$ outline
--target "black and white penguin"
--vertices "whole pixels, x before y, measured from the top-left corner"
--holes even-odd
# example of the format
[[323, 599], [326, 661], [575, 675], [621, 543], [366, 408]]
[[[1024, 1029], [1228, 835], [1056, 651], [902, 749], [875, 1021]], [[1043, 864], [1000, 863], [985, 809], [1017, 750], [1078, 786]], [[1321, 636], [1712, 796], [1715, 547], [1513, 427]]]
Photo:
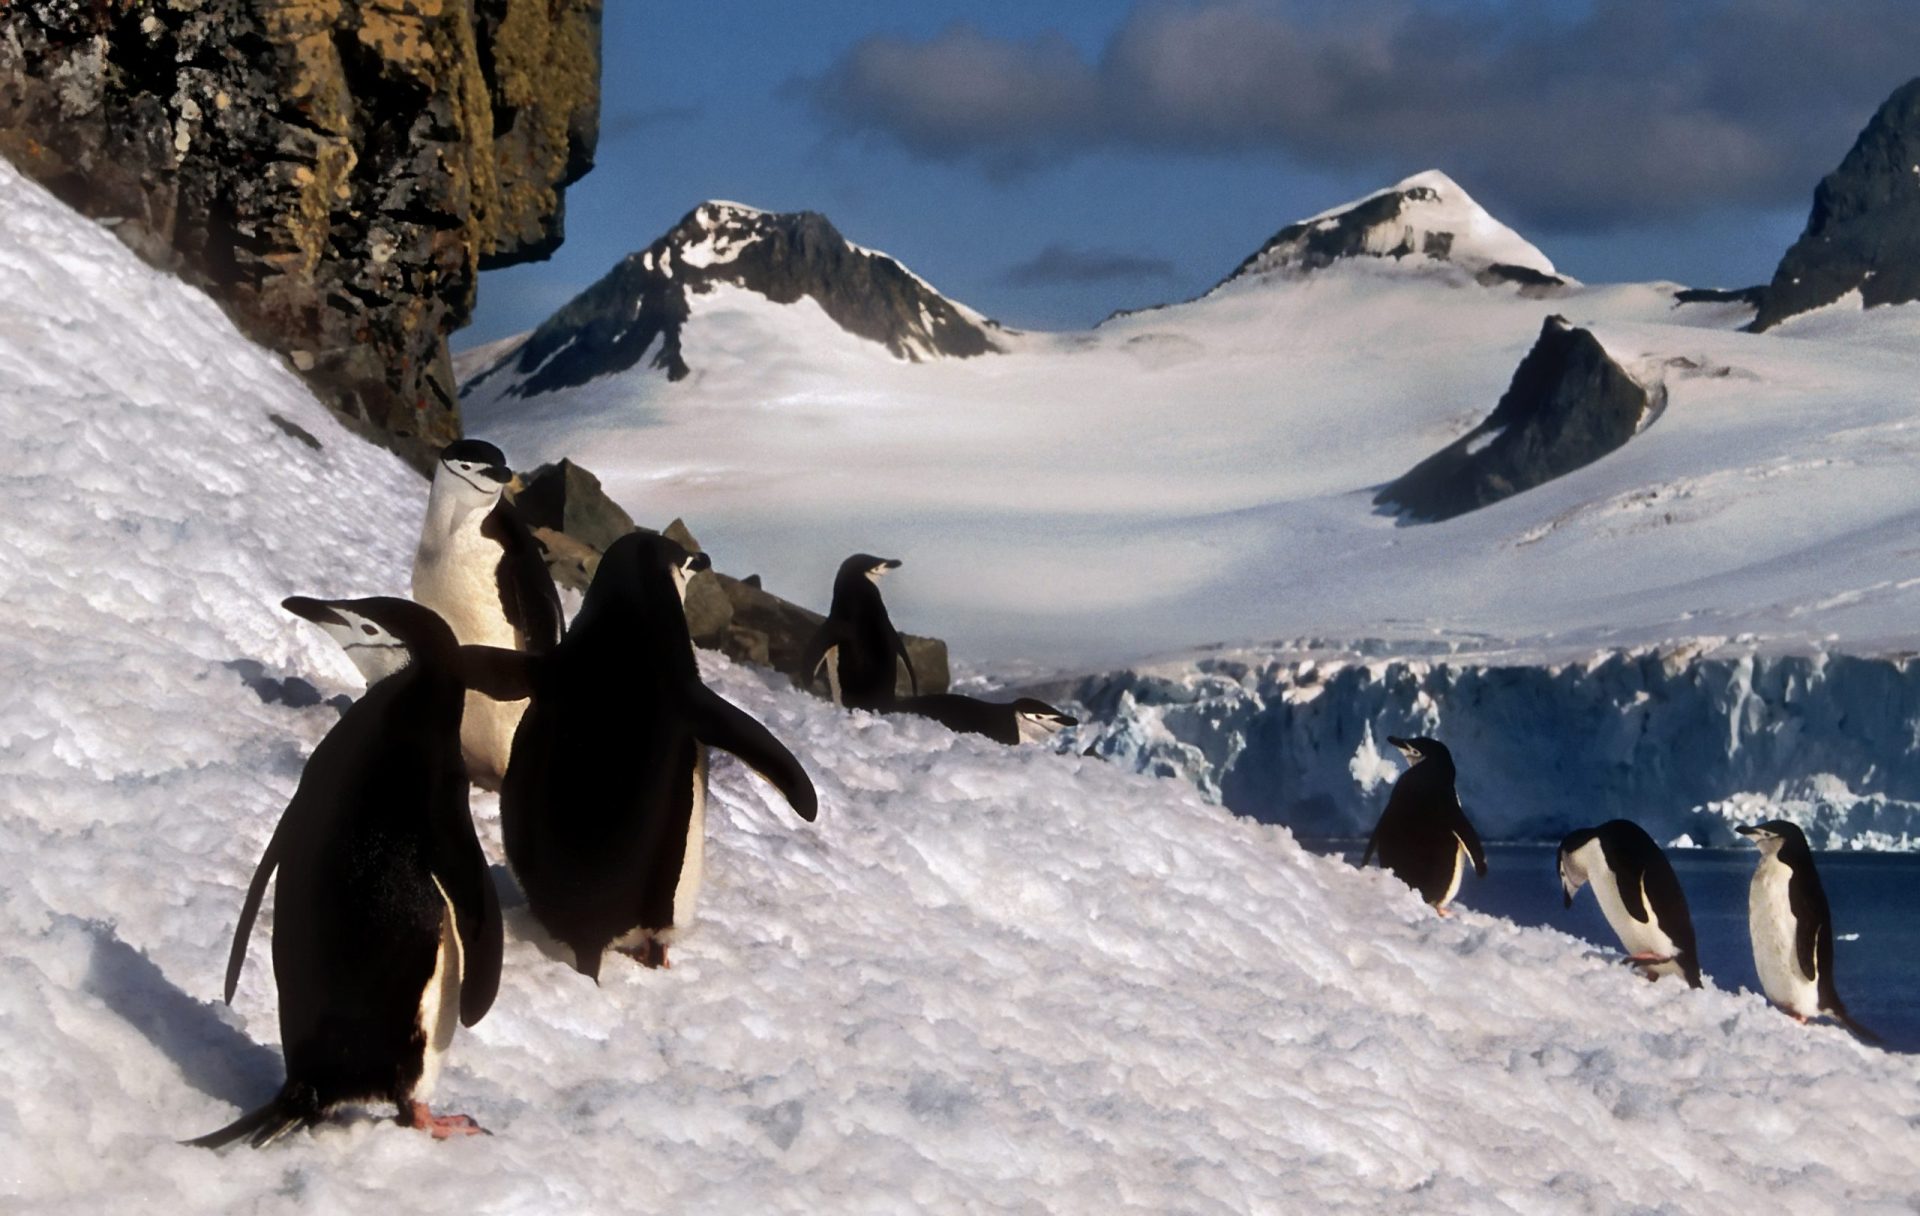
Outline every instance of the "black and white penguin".
[[1692, 988], [1702, 987], [1696, 940], [1685, 895], [1669, 860], [1654, 839], [1632, 821], [1618, 819], [1568, 834], [1559, 845], [1558, 864], [1566, 906], [1570, 908], [1578, 889], [1591, 882], [1600, 908], [1638, 971], [1651, 980], [1669, 974], [1683, 975]]
[[467, 1116], [433, 1116], [427, 1106], [457, 1021], [472, 1027], [488, 1010], [498, 989], [503, 933], [495, 891], [469, 815], [467, 781], [460, 757], [459, 726], [464, 692], [454, 634], [431, 610], [394, 597], [329, 601], [294, 597], [283, 605], [343, 642], [364, 672], [382, 673], [317, 746], [251, 880], [234, 936], [224, 990], [231, 1004], [267, 882], [276, 874], [271, 949], [288, 1079], [271, 1102], [191, 1144], [216, 1148], [245, 1137], [257, 1148], [318, 1120], [340, 1103], [390, 1101], [398, 1107], [400, 1122], [443, 1138], [482, 1130]]
[[[460, 642], [539, 654], [553, 650], [563, 634], [563, 614], [558, 594], [536, 540], [502, 495], [512, 476], [498, 447], [468, 438], [446, 446], [436, 466], [412, 574], [413, 598], [441, 615]], [[469, 695], [460, 735], [471, 780], [485, 788], [497, 789], [509, 757], [513, 735], [526, 705]]]
[[764, 726], [703, 685], [683, 609], [686, 579], [709, 562], [663, 536], [632, 532], [608, 547], [575, 621], [559, 648], [544, 657], [465, 647], [471, 686], [502, 696], [531, 696], [500, 797], [505, 851], [535, 917], [554, 938], [573, 949], [575, 969], [597, 980], [604, 950], [616, 948], [648, 966], [663, 966], [674, 935], [689, 923], [702, 878], [708, 746], [730, 751], [774, 784], [803, 820], [815, 819], [816, 790], [798, 761]]
[[1447, 906], [1460, 886], [1464, 858], [1471, 858], [1477, 875], [1484, 877], [1487, 869], [1482, 843], [1464, 813], [1455, 790], [1456, 769], [1449, 748], [1428, 736], [1408, 739], [1389, 737], [1411, 765], [1396, 781], [1359, 865], [1364, 868], [1377, 851], [1382, 865], [1415, 890], [1444, 917], [1449, 914]]
[[1735, 829], [1759, 847], [1760, 858], [1749, 888], [1749, 924], [1756, 968], [1767, 1000], [1801, 1022], [1825, 1014], [1867, 1043], [1879, 1043], [1879, 1038], [1853, 1020], [1838, 996], [1833, 974], [1834, 942], [1829, 906], [1803, 831], [1790, 821], [1776, 820]]
[[1009, 703], [990, 702], [962, 694], [947, 693], [923, 695], [897, 699], [890, 708], [930, 718], [957, 733], [978, 734], [1008, 745], [1045, 742], [1067, 727], [1077, 725], [1077, 719], [1038, 699], [1023, 697]]
[[913, 695], [918, 695], [917, 677], [903, 640], [888, 615], [878, 585], [880, 578], [902, 564], [898, 559], [885, 559], [866, 554], [853, 554], [841, 564], [835, 578], [829, 612], [802, 655], [801, 680], [810, 688], [824, 669], [834, 703], [848, 708], [879, 709], [895, 701], [897, 681], [896, 659], [905, 664]]

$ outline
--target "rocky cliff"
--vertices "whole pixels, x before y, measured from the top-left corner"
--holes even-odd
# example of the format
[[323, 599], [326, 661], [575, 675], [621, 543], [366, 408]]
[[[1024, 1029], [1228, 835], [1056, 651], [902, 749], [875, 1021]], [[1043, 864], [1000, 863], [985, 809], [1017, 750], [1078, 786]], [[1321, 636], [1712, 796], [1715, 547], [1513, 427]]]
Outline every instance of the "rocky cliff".
[[0, 7], [0, 152], [83, 212], [109, 224], [135, 251], [205, 287], [258, 340], [285, 353], [322, 398], [415, 459], [458, 434], [461, 426], [445, 337], [469, 319], [478, 270], [546, 256], [562, 239], [563, 188], [590, 168], [597, 134], [600, 0], [37, 0]]

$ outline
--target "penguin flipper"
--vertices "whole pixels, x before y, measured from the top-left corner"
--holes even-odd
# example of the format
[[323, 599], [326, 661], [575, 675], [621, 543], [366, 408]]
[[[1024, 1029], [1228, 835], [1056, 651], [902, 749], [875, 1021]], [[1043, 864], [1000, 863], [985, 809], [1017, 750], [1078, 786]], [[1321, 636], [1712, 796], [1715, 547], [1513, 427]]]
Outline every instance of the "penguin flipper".
[[[1810, 856], [1805, 866], [1793, 865], [1788, 885], [1789, 907], [1795, 922], [1796, 958], [1802, 977], [1806, 980], [1824, 985], [1830, 981], [1831, 970], [1820, 966], [1821, 962], [1830, 960], [1832, 952], [1830, 913], [1824, 893], [1812, 872]], [[1823, 933], [1828, 940], [1821, 941]]]
[[241, 1116], [233, 1122], [211, 1133], [181, 1142], [185, 1146], [219, 1149], [245, 1137], [255, 1149], [266, 1147], [290, 1132], [319, 1123], [321, 1115], [318, 1103], [309, 1087], [288, 1081], [271, 1101]]
[[481, 534], [501, 545], [504, 556], [495, 582], [505, 618], [521, 634], [527, 652], [538, 654], [556, 649], [564, 633], [564, 614], [557, 590], [543, 556], [543, 548], [503, 495], [482, 523]]
[[811, 781], [795, 756], [764, 725], [705, 686], [696, 682], [687, 701], [691, 731], [702, 743], [730, 752], [774, 784], [801, 818], [812, 823], [817, 813], [817, 794]]
[[466, 783], [463, 771], [450, 775], [463, 795], [435, 825], [430, 869], [452, 907], [463, 956], [460, 989], [460, 1020], [470, 1028], [485, 1016], [497, 995], [503, 960], [503, 926], [497, 896], [485, 856], [473, 831], [465, 795]]
[[1487, 864], [1483, 845], [1476, 831], [1466, 816], [1456, 797], [1453, 808], [1453, 830], [1460, 843], [1467, 851], [1472, 861], [1477, 877], [1485, 877], [1487, 873]]
[[534, 694], [546, 663], [540, 656], [496, 647], [480, 645], [462, 645], [460, 649], [460, 669], [463, 682], [468, 689], [500, 701], [514, 701], [526, 699]]
[[801, 687], [810, 690], [815, 686], [819, 669], [829, 651], [846, 640], [846, 629], [842, 623], [828, 618], [822, 622], [809, 641], [803, 653], [798, 673]]
[[[282, 844], [281, 829], [277, 827], [253, 874], [234, 933], [224, 985], [224, 1003], [231, 1005], [244, 964], [251, 930], [258, 913], [268, 882], [279, 863]], [[291, 805], [281, 823], [282, 828], [293, 813]]]
[[895, 629], [894, 634], [895, 647], [900, 660], [905, 664], [909, 677], [912, 695], [919, 696], [919, 691], [916, 671], [901, 634]]

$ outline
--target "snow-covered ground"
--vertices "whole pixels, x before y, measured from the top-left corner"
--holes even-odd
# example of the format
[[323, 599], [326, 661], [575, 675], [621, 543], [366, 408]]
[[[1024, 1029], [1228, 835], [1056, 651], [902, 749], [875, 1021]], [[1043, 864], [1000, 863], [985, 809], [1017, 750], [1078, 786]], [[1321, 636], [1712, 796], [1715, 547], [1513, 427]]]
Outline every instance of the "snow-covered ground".
[[[641, 368], [562, 392], [515, 399], [505, 374], [480, 382], [465, 402], [468, 425], [524, 464], [569, 455], [591, 467], [638, 520], [686, 519], [727, 571], [762, 573], [770, 590], [822, 608], [837, 561], [858, 550], [905, 558], [887, 593], [902, 627], [949, 639], [963, 667], [1087, 670], [1200, 646], [1303, 637], [1530, 646], [1551, 661], [1693, 637], [1754, 635], [1764, 649], [1911, 650], [1920, 624], [1920, 305], [1869, 311], [1845, 302], [1758, 336], [1737, 331], [1751, 312], [1738, 304], [1674, 305], [1674, 284], [1575, 286], [1545, 293], [1477, 282], [1462, 268], [1419, 257], [1345, 260], [1308, 275], [1243, 276], [1196, 302], [1117, 318], [1087, 333], [1010, 336], [1008, 354], [912, 365], [838, 329], [811, 300], [781, 306], [740, 288], [695, 296], [683, 343], [696, 374], [678, 383]], [[1633, 376], [1666, 392], [1666, 410], [1625, 448], [1548, 484], [1447, 522], [1407, 527], [1372, 507], [1372, 492], [1485, 419], [1550, 313], [1590, 329]], [[1453, 207], [1456, 227], [1508, 230], [1476, 208]]]
[[[1090, 758], [1000, 748], [925, 724], [843, 714], [706, 655], [707, 678], [791, 743], [821, 787], [820, 822], [803, 827], [736, 762], [717, 763], [704, 915], [665, 973], [612, 968], [598, 988], [541, 953], [524, 912], [509, 908], [505, 982], [490, 1017], [457, 1039], [440, 1095], [497, 1134], [444, 1145], [361, 1116], [261, 1152], [212, 1153], [177, 1145], [270, 1094], [280, 1077], [271, 968], [258, 935], [233, 1008], [218, 1004], [225, 950], [247, 877], [333, 708], [268, 702], [293, 677], [328, 695], [355, 692], [350, 666], [316, 631], [276, 608], [283, 595], [401, 592], [426, 487], [395, 460], [349, 436], [273, 358], [244, 343], [206, 300], [153, 272], [0, 163], [0, 413], [12, 450], [0, 481], [0, 966], [0, 1209], [37, 1212], [280, 1211], [645, 1212], [1908, 1211], [1920, 1135], [1920, 1061], [1869, 1051], [1832, 1028], [1799, 1028], [1751, 995], [1646, 984], [1564, 936], [1469, 913], [1441, 922], [1389, 878], [1304, 853], [1284, 830], [1229, 817], [1179, 783], [1148, 780]], [[475, 798], [485, 841], [499, 857], [492, 803]]]

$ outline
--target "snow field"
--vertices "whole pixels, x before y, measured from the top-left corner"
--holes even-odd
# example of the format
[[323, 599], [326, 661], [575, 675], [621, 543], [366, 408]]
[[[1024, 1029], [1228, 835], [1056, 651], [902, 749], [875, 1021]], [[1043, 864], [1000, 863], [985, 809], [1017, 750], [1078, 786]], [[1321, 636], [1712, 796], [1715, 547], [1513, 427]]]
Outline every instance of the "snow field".
[[[0, 411], [13, 444], [0, 527], [0, 1058], [0, 1207], [54, 1213], [173, 1210], [554, 1212], [1243, 1211], [1907, 1211], [1920, 1132], [1919, 1065], [1862, 1048], [1833, 1028], [1801, 1029], [1751, 997], [1643, 983], [1566, 937], [1467, 913], [1442, 922], [1390, 878], [1303, 853], [1285, 831], [1227, 817], [1181, 784], [1144, 779], [1090, 758], [1004, 749], [924, 723], [845, 714], [708, 655], [706, 677], [793, 747], [821, 788], [821, 822], [806, 827], [736, 761], [716, 762], [704, 913], [665, 973], [611, 966], [598, 988], [546, 956], [522, 908], [509, 908], [505, 981], [491, 1016], [455, 1041], [438, 1099], [498, 1134], [442, 1145], [361, 1113], [267, 1151], [214, 1154], [177, 1145], [266, 1097], [281, 1077], [266, 938], [258, 934], [232, 1010], [217, 1003], [227, 945], [247, 878], [332, 709], [266, 703], [227, 662], [245, 658], [331, 694], [355, 691], [351, 667], [323, 636], [276, 607], [283, 595], [402, 591], [426, 486], [396, 460], [353, 439], [270, 358], [242, 341], [203, 298], [141, 267], [113, 241], [0, 167]], [[483, 838], [499, 858], [492, 800], [475, 798]], [[320, 441], [317, 452], [265, 419], [270, 410]]]

